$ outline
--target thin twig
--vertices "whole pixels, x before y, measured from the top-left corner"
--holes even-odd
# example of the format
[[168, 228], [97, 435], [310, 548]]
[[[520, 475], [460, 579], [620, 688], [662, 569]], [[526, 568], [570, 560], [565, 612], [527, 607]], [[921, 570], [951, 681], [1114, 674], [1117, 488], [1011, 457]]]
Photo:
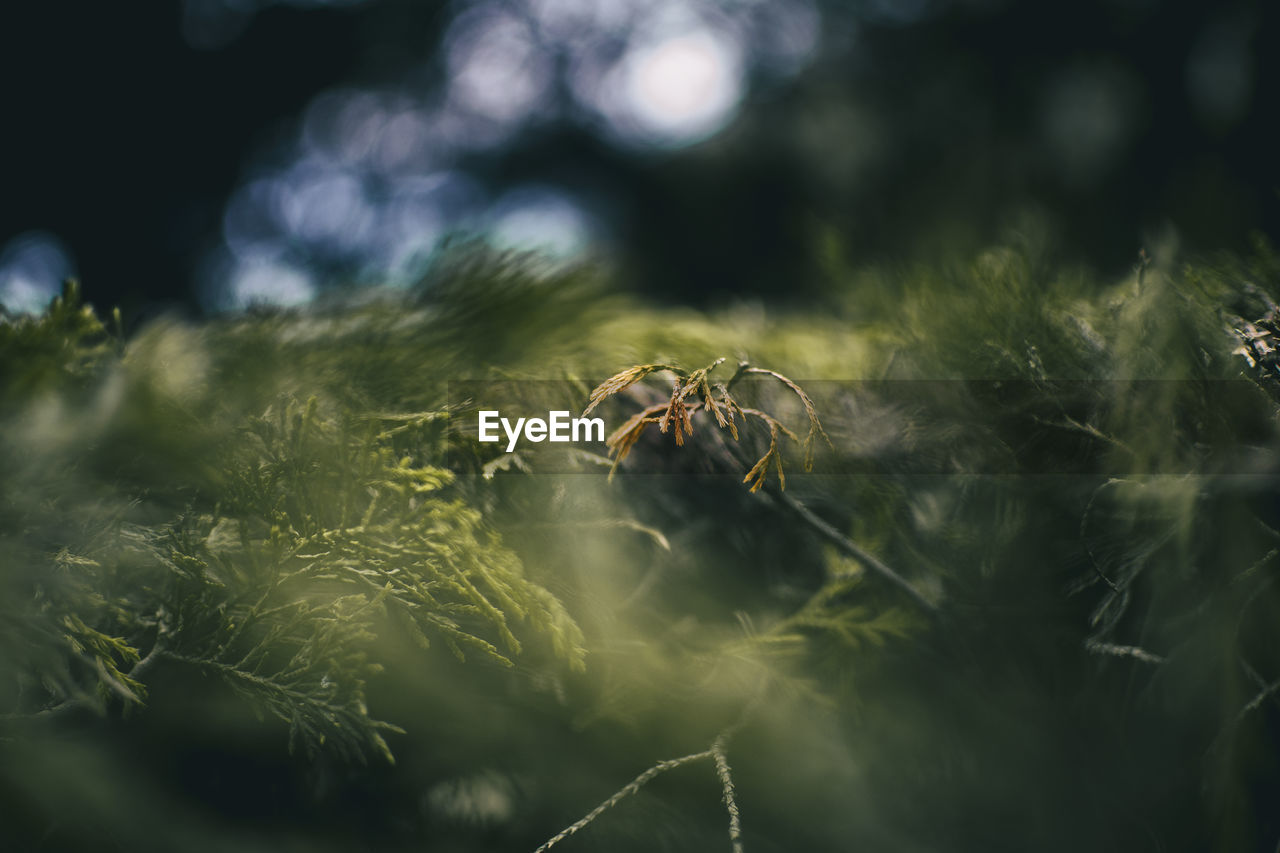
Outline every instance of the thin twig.
[[722, 798], [729, 816], [729, 836], [733, 853], [743, 853], [743, 846], [741, 840], [740, 812], [736, 800], [735, 789], [725, 750], [725, 739], [723, 735], [715, 740], [711, 751], [714, 757], [717, 773], [722, 786]]
[[535, 850], [534, 853], [543, 853], [588, 825], [604, 812], [628, 796], [635, 793], [644, 785], [663, 772], [700, 760], [714, 757], [714, 748], [705, 751], [659, 762], [646, 770], [629, 783], [617, 791], [585, 816], [551, 838]]
[[[861, 547], [818, 516], [800, 501], [772, 483], [764, 483], [762, 490], [779, 505], [789, 510], [801, 521], [846, 554], [861, 562], [873, 572], [897, 587], [922, 609], [931, 615], [939, 613], [937, 606], [925, 598], [897, 572], [881, 560]], [[744, 464], [735, 445], [726, 444], [722, 446], [727, 458], [738, 464]], [[750, 370], [748, 363], [742, 362], [734, 379]]]
[[1133, 450], [1122, 441], [1103, 432], [1094, 425], [1081, 422], [1064, 414], [1063, 423], [1034, 416], [1030, 419], [1034, 422], [1044, 426], [1083, 433], [1097, 440], [1111, 445], [1118, 448], [1131, 456], [1135, 455]]
[[[1254, 668], [1250, 664], [1247, 660], [1241, 657], [1240, 662], [1242, 668], [1245, 673], [1255, 685], [1265, 691], [1269, 690], [1267, 683], [1260, 673]], [[1280, 708], [1280, 698], [1276, 698], [1273, 691], [1270, 695], [1274, 703]]]
[[1277, 680], [1267, 685], [1246, 705], [1241, 710], [1238, 714], [1235, 720], [1236, 725], [1240, 724], [1246, 716], [1259, 708], [1266, 700], [1280, 691], [1280, 680]]
[[845, 553], [858, 561], [906, 594], [910, 599], [926, 612], [934, 615], [938, 612], [937, 606], [928, 600], [899, 574], [886, 564], [841, 533], [814, 513], [800, 501], [770, 484], [764, 489], [773, 499], [790, 511], [817, 533]]
[[1096, 576], [1100, 579], [1115, 593], [1121, 593], [1120, 587], [1109, 577], [1103, 571], [1088, 541], [1087, 534], [1087, 527], [1089, 516], [1096, 498], [1102, 489], [1121, 481], [1114, 479], [1110, 479], [1092, 492], [1081, 517], [1079, 536]]
[[683, 765], [710, 758], [714, 761], [722, 789], [722, 798], [730, 819], [729, 834], [733, 853], [742, 853], [740, 815], [726, 752], [728, 743], [747, 723], [764, 698], [764, 692], [760, 690], [744, 708], [736, 721], [724, 729], [715, 737], [710, 748], [701, 752], [659, 762], [646, 770], [583, 817], [551, 838], [533, 852], [542, 853], [587, 826], [607, 810], [628, 796], [635, 793], [644, 785], [663, 772]]
[[1138, 646], [1127, 645], [1091, 640], [1086, 643], [1086, 650], [1096, 653], [1120, 657], [1130, 657], [1145, 663], [1156, 665], [1163, 664], [1166, 659], [1162, 656], [1148, 651]]

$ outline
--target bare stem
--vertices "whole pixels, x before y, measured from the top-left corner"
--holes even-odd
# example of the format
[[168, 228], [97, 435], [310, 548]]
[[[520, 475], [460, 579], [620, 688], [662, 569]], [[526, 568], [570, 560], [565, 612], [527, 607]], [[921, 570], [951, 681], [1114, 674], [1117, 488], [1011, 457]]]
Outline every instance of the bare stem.
[[628, 796], [635, 793], [644, 785], [663, 772], [697, 761], [714, 757], [715, 753], [714, 748], [705, 751], [659, 762], [646, 770], [629, 783], [620, 789], [582, 818], [555, 835], [535, 850], [534, 853], [543, 853], [588, 825], [604, 812]]
[[729, 836], [733, 853], [743, 853], [743, 846], [741, 840], [740, 812], [736, 801], [735, 790], [725, 750], [725, 738], [722, 734], [713, 744], [711, 751], [715, 761], [716, 768], [722, 787], [722, 798], [729, 816]]
[[899, 574], [886, 564], [841, 533], [792, 496], [771, 485], [764, 489], [774, 500], [787, 509], [814, 531], [847, 555], [852, 557], [896, 587], [927, 613], [936, 614], [938, 609]]

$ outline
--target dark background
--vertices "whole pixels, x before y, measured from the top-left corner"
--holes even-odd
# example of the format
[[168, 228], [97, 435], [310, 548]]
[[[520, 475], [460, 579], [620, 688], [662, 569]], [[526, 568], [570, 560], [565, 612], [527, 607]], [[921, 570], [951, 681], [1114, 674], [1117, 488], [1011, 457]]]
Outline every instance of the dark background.
[[[489, 194], [532, 180], [587, 197], [590, 217], [633, 286], [662, 298], [702, 302], [732, 294], [810, 296], [822, 286], [817, 264], [823, 240], [835, 238], [854, 263], [966, 250], [992, 241], [1030, 213], [1053, 233], [1062, 254], [1112, 273], [1126, 270], [1153, 235], [1171, 224], [1190, 251], [1244, 247], [1255, 229], [1274, 236], [1280, 228], [1280, 179], [1273, 125], [1280, 7], [1270, 2], [1182, 3], [1136, 0], [1077, 2], [923, 2], [897, 4], [823, 2], [820, 40], [800, 70], [773, 77], [749, 66], [745, 102], [724, 130], [697, 144], [664, 147], [625, 145], [567, 109], [551, 109], [498, 145], [460, 146], [452, 162]], [[9, 3], [0, 12], [0, 78], [4, 96], [0, 153], [0, 245], [35, 230], [62, 241], [93, 302], [122, 304], [133, 317], [174, 305], [201, 310], [200, 277], [221, 244], [223, 211], [236, 188], [264, 162], [281, 162], [298, 118], [317, 94], [339, 86], [438, 86], [447, 74], [437, 56], [443, 35], [461, 6], [390, 0], [345, 5], [260, 5], [234, 21], [185, 19], [182, 3]], [[320, 270], [324, 286], [352, 279], [355, 260], [299, 250], [292, 257]]]

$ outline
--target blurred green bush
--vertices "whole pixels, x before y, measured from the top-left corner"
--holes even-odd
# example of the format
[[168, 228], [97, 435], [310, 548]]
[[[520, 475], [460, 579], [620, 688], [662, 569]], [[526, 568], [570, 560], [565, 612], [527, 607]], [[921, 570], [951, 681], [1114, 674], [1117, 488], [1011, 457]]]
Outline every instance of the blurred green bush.
[[[1266, 348], [1280, 266], [1271, 250], [1183, 265], [1158, 254], [1115, 285], [1057, 266], [1035, 247], [1013, 244], [948, 267], [858, 269], [829, 258], [823, 304], [785, 313], [746, 303], [706, 313], [651, 308], [613, 291], [599, 269], [542, 267], [536, 258], [458, 250], [414, 290], [219, 317], [198, 325], [157, 321], [127, 340], [83, 305], [73, 284], [45, 315], [0, 321], [0, 786], [6, 849], [532, 850], [657, 762], [717, 750], [662, 774], [562, 843], [566, 849], [730, 849], [723, 785], [731, 764], [745, 850], [1271, 849], [1275, 842], [1280, 677], [1276, 397]], [[726, 356], [779, 370], [810, 390], [831, 440], [807, 476], [788, 454], [788, 491], [749, 492], [741, 477], [768, 445], [767, 428], [730, 438], [695, 411], [684, 447], [650, 431], [608, 483], [606, 461], [585, 452], [545, 469], [470, 438], [450, 381], [484, 380], [581, 390], [630, 365], [660, 362], [696, 367]], [[756, 405], [800, 431], [805, 419], [789, 389], [776, 383], [752, 388]], [[601, 407], [615, 425], [665, 389], [658, 374]], [[857, 548], [901, 573], [926, 606], [881, 581]]]

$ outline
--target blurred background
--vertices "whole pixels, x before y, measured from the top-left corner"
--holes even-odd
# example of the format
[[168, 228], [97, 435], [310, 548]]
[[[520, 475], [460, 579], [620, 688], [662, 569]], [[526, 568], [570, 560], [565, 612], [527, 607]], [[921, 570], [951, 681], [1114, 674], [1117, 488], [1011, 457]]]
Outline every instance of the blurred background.
[[1260, 0], [1191, 3], [1156, 0], [537, 0], [171, 0], [147, 4], [9, 3], [0, 12], [0, 189], [0, 301], [9, 311], [39, 311], [68, 274], [79, 276], [97, 305], [121, 305], [131, 322], [163, 310], [214, 312], [256, 303], [301, 304], [330, 288], [373, 282], [404, 284], [418, 278], [443, 240], [460, 234], [569, 259], [588, 252], [613, 260], [629, 286], [660, 300], [700, 304], [730, 296], [808, 298], [822, 286], [821, 263], [833, 246], [855, 263], [937, 255], [983, 245], [1029, 215], [1053, 233], [1062, 254], [1109, 274], [1129, 268], [1150, 235], [1171, 225], [1191, 251], [1242, 247], [1254, 229], [1280, 231], [1280, 172], [1272, 129], [1280, 58], [1265, 49], [1280, 33], [1280, 5]]
[[[740, 353], [817, 388], [836, 460], [793, 482], [803, 504], [943, 597], [946, 620], [924, 630], [877, 590], [854, 591], [862, 569], [746, 491], [735, 458], [723, 483], [650, 432], [627, 466], [680, 479], [527, 474], [476, 455], [451, 487], [583, 627], [591, 667], [575, 681], [538, 642], [509, 672], [418, 647], [401, 628], [377, 628], [385, 673], [369, 680], [369, 708], [398, 726], [395, 766], [292, 753], [284, 726], [182, 658], [161, 663], [144, 714], [89, 714], [14, 739], [0, 721], [0, 848], [49, 850], [529, 850], [657, 760], [700, 751], [774, 671], [789, 676], [733, 747], [749, 850], [1275, 850], [1280, 831], [1280, 584], [1276, 584], [1276, 409], [1222, 406], [1201, 387], [1242, 370], [1224, 314], [1257, 317], [1280, 275], [1277, 254], [1180, 270], [1159, 254], [1147, 287], [1101, 292], [1171, 231], [1190, 256], [1280, 237], [1278, 2], [1138, 0], [173, 0], [145, 3], [0, 3], [0, 307], [39, 313], [70, 275], [102, 313], [118, 304], [133, 335], [116, 342], [68, 295], [42, 323], [0, 323], [0, 680], [4, 709], [44, 696], [14, 695], [14, 667], [53, 672], [68, 637], [51, 589], [113, 636], [163, 630], [166, 608], [129, 623], [116, 611], [166, 589], [178, 546], [252, 579], [281, 530], [310, 530], [311, 516], [276, 525], [297, 494], [331, 513], [374, 500], [385, 473], [347, 445], [380, 422], [383, 459], [435, 460], [448, 379], [583, 375], [663, 358], [691, 367]], [[718, 782], [708, 764], [663, 778], [577, 839], [578, 850], [727, 849]], [[990, 394], [903, 382], [947, 416], [923, 425], [849, 390], [853, 377], [1019, 377]], [[442, 251], [459, 238], [542, 252], [551, 263], [597, 257], [640, 301], [599, 290], [594, 276], [537, 276], [543, 265]], [[263, 304], [293, 306], [374, 284], [408, 288], [406, 300], [353, 300], [316, 313], [242, 312], [225, 322], [171, 323]], [[838, 625], [784, 658], [767, 637], [826, 589], [840, 590], [786, 631]], [[989, 247], [1013, 232], [1053, 251], [1054, 279], [1035, 268], [1043, 256]], [[213, 638], [244, 631], [178, 584], [172, 600], [207, 609]], [[1082, 376], [1189, 380], [1097, 383], [1094, 397], [1043, 380]], [[302, 443], [304, 399], [324, 416], [314, 451]], [[918, 476], [906, 461], [941, 460], [965, 476]], [[1228, 477], [1205, 450], [1222, 450], [1257, 478]], [[1021, 477], [968, 477], [1022, 460]], [[1063, 459], [1099, 478], [1049, 476]], [[933, 272], [957, 255], [971, 261], [960, 276]], [[883, 476], [829, 476], [883, 462]], [[1170, 479], [1116, 486], [1149, 468]]]

